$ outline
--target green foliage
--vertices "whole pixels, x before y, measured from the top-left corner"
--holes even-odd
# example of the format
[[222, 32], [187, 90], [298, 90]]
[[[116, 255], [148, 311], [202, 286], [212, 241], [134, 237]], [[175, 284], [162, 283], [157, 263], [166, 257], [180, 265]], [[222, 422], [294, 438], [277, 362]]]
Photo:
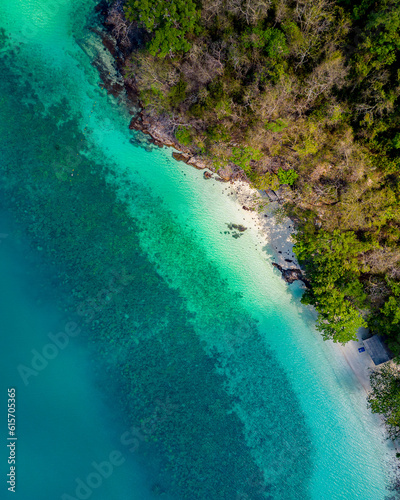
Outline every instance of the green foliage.
[[327, 281], [332, 284], [340, 280], [351, 280], [360, 275], [361, 271], [358, 258], [360, 254], [372, 248], [373, 244], [360, 242], [353, 231], [344, 232], [339, 230], [335, 230], [331, 233], [324, 231], [320, 231], [314, 235], [302, 235], [298, 237], [295, 248], [296, 254], [301, 261], [307, 261], [312, 258], [308, 268], [314, 273], [322, 273], [319, 280], [316, 274], [315, 281], [321, 285], [325, 285]]
[[[360, 306], [366, 297], [360, 284], [356, 285], [361, 272], [359, 257], [362, 253], [372, 248], [372, 244], [360, 242], [353, 232], [342, 232], [336, 230], [331, 233], [320, 231], [315, 234], [308, 234], [300, 233], [297, 237], [297, 241], [294, 249], [299, 261], [304, 262], [309, 276], [313, 284], [312, 291], [307, 291], [304, 297], [304, 303], [314, 304], [319, 313], [317, 327], [325, 339], [331, 339], [335, 342], [343, 343], [356, 339], [356, 332], [358, 328], [367, 325], [350, 301], [354, 296]], [[356, 294], [352, 296], [346, 294]]]
[[392, 352], [398, 356], [400, 355], [400, 283], [393, 282], [387, 280], [393, 294], [387, 297], [382, 307], [373, 316], [371, 320], [374, 326], [374, 330], [386, 336], [388, 340], [388, 345]]
[[281, 169], [283, 168], [279, 168], [277, 175], [281, 184], [287, 184], [291, 186], [295, 183], [299, 176], [296, 171], [292, 169], [286, 170]]
[[191, 43], [188, 41], [187, 36], [194, 33], [198, 27], [199, 13], [193, 0], [129, 0], [125, 8], [125, 13], [128, 20], [133, 21], [137, 21], [144, 25], [149, 32], [155, 34], [148, 47], [150, 54], [163, 58], [169, 54], [175, 54], [181, 52], [187, 52], [191, 47]]
[[371, 384], [372, 390], [368, 397], [368, 404], [373, 413], [377, 413], [381, 415], [385, 422], [389, 437], [393, 440], [400, 438], [400, 373], [398, 368], [386, 363], [381, 368], [374, 371], [371, 376]]
[[207, 137], [209, 141], [216, 142], [229, 142], [231, 138], [229, 133], [222, 127], [220, 125], [216, 125], [218, 126], [211, 127], [206, 131]]
[[317, 153], [318, 149], [318, 144], [311, 137], [307, 137], [299, 144], [294, 146], [295, 151], [297, 151], [297, 152], [301, 158]]
[[300, 45], [304, 44], [305, 40], [305, 38], [301, 30], [297, 24], [291, 20], [286, 20], [282, 25], [283, 30], [286, 35], [291, 43], [291, 44], [296, 45]]
[[393, 141], [393, 147], [397, 149], [400, 149], [400, 133], [397, 133], [394, 138]]
[[252, 170], [250, 161], [258, 161], [262, 158], [262, 153], [255, 148], [247, 147], [234, 147], [232, 151], [231, 161], [243, 169], [243, 171], [250, 174]]
[[316, 304], [316, 308], [319, 313], [316, 329], [322, 333], [324, 340], [330, 340], [344, 344], [351, 340], [357, 340], [356, 332], [361, 327], [367, 327], [366, 323], [360, 315], [359, 311], [345, 298], [345, 294], [334, 288], [329, 288], [319, 295]]
[[175, 132], [175, 136], [179, 143], [184, 144], [182, 145], [189, 146], [192, 142], [192, 135], [189, 129], [186, 127], [180, 126]]
[[275, 190], [279, 188], [279, 182], [277, 176], [269, 172], [265, 172], [267, 173], [260, 175], [256, 175], [251, 179], [254, 185], [257, 189], [262, 190], [270, 189]]
[[286, 39], [284, 33], [278, 29], [274, 28], [269, 28], [264, 32], [263, 37], [265, 41], [265, 51], [268, 56], [272, 59], [280, 59], [288, 55], [289, 50], [286, 43]]
[[259, 26], [256, 27], [248, 28], [241, 38], [244, 47], [248, 49], [251, 48], [263, 49], [268, 57], [276, 60], [282, 58], [288, 54], [288, 49], [285, 36], [283, 32], [276, 28], [271, 28], [263, 29]]
[[284, 130], [288, 125], [287, 121], [286, 121], [282, 119], [277, 119], [277, 120], [267, 123], [265, 126], [266, 129], [276, 133], [278, 133]]
[[186, 94], [187, 83], [184, 80], [180, 79], [178, 83], [172, 87], [171, 88], [168, 95], [168, 99], [171, 106], [171, 107], [175, 107], [181, 103], [185, 98]]

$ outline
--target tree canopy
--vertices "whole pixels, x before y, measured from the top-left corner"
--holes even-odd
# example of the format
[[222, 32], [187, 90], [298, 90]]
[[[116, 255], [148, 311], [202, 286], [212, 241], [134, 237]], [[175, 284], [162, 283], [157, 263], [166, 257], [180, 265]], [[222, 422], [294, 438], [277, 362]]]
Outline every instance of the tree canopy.
[[400, 373], [397, 367], [386, 363], [382, 368], [374, 371], [371, 376], [371, 384], [372, 390], [368, 398], [368, 403], [373, 413], [380, 413], [384, 419], [387, 429], [389, 437], [394, 440], [400, 438]]
[[148, 31], [154, 35], [149, 44], [148, 49], [151, 54], [162, 58], [168, 55], [173, 55], [180, 52], [186, 52], [192, 47], [187, 37], [195, 31], [199, 18], [199, 13], [194, 2], [190, 0], [129, 0], [125, 8], [126, 17], [131, 21], [137, 21], [145, 26]]

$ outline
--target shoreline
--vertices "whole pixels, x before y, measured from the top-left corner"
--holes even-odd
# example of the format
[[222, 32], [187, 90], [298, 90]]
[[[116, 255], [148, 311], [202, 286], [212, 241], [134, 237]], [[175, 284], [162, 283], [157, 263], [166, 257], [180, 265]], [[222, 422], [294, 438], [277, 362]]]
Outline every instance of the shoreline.
[[[264, 238], [266, 243], [273, 252], [273, 260], [283, 267], [292, 268], [301, 268], [293, 251], [294, 242], [292, 236], [295, 232], [294, 224], [290, 219], [286, 217], [282, 220], [278, 220], [274, 212], [279, 206], [277, 202], [267, 201], [267, 204], [262, 212], [254, 212], [255, 226]], [[367, 395], [371, 391], [370, 378], [370, 370], [374, 369], [375, 365], [366, 351], [359, 353], [358, 348], [363, 346], [362, 341], [362, 331], [358, 331], [357, 335], [359, 339], [357, 342], [351, 341], [344, 345], [328, 341], [337, 355], [341, 356], [354, 374], [360, 385]], [[262, 195], [248, 184], [242, 183], [239, 181], [233, 181], [232, 186], [239, 206], [247, 203], [250, 207], [255, 194], [259, 199], [263, 199]], [[284, 258], [292, 260], [289, 264]], [[305, 290], [305, 284], [299, 285]]]
[[[251, 185], [242, 171], [236, 171], [229, 168], [220, 169], [217, 173], [213, 166], [207, 159], [201, 158], [191, 149], [178, 143], [176, 138], [162, 128], [162, 124], [155, 119], [146, 117], [133, 79], [124, 79], [124, 65], [130, 51], [120, 45], [112, 31], [112, 24], [106, 22], [110, 6], [103, 1], [98, 4], [96, 9], [103, 17], [102, 23], [104, 31], [93, 30], [101, 39], [103, 45], [115, 64], [115, 76], [101, 70], [101, 61], [95, 64], [105, 87], [107, 91], [117, 99], [124, 101], [132, 117], [128, 125], [130, 129], [142, 133], [150, 143], [161, 148], [171, 148], [171, 154], [177, 161], [181, 161], [192, 167], [205, 171], [204, 179], [213, 178], [224, 183], [230, 183], [235, 198], [242, 210], [252, 211], [253, 215], [254, 227], [260, 234], [264, 240], [266, 246], [272, 251], [273, 263], [280, 272], [283, 280], [290, 284], [297, 280], [303, 281], [300, 286], [305, 290], [307, 281], [293, 251], [294, 241], [292, 236], [295, 232], [295, 223], [286, 216], [279, 216], [279, 202], [270, 200], [267, 194], [263, 194]], [[367, 352], [359, 353], [357, 348], [362, 347], [361, 332], [357, 332], [358, 342], [350, 341], [345, 346], [329, 341], [336, 354], [342, 357], [352, 372], [359, 385], [359, 389], [365, 391], [365, 398], [371, 390], [370, 379], [370, 370], [375, 369], [375, 365]], [[298, 270], [304, 279], [296, 277], [291, 281], [286, 279], [282, 270]], [[261, 211], [256, 208], [261, 202], [264, 206]], [[398, 449], [397, 443], [393, 443], [394, 448]]]

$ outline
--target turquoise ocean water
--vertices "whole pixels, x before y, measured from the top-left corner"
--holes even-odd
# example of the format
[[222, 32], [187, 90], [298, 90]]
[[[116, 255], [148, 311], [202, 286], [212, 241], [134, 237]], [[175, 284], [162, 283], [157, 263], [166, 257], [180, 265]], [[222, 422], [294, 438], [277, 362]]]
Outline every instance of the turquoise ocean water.
[[[365, 394], [347, 365], [315, 331], [313, 313], [299, 304], [301, 290], [294, 284], [290, 290], [270, 265], [272, 257], [255, 230], [248, 230], [238, 240], [226, 233], [227, 223], [251, 224], [251, 215], [240, 208], [225, 184], [203, 180], [201, 172], [173, 161], [170, 150], [140, 145], [136, 134], [128, 130], [129, 114], [121, 103], [107, 94], [92, 63], [104, 54], [99, 37], [88, 28], [96, 24], [93, 0], [2, 0], [0, 7], [0, 207], [1, 389], [5, 403], [7, 386], [17, 389], [17, 498], [25, 500], [91, 498], [100, 500], [195, 499], [256, 500], [260, 499], [379, 500], [387, 497], [393, 457], [377, 418], [366, 410]], [[7, 452], [4, 438], [2, 499], [12, 495], [6, 488]]]

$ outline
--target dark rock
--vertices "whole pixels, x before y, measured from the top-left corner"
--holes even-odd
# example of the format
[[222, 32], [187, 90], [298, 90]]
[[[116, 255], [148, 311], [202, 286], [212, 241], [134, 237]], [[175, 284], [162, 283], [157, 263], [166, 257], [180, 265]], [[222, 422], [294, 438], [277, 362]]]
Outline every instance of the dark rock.
[[293, 283], [295, 281], [299, 280], [303, 282], [308, 288], [310, 287], [310, 283], [305, 277], [300, 269], [294, 268], [285, 269], [281, 266], [278, 264], [273, 262], [272, 265], [278, 269], [281, 273], [284, 280], [285, 281], [289, 284]]
[[117, 58], [118, 56], [117, 51], [116, 44], [115, 40], [109, 37], [105, 36], [102, 37], [102, 42], [104, 46], [105, 49], [109, 51], [114, 58]]
[[149, 143], [150, 143], [160, 148], [163, 148], [163, 146], [162, 142], [159, 141], [155, 139], [151, 138], [150, 140], [149, 138]]
[[137, 115], [132, 118], [130, 123], [129, 125], [129, 129], [138, 131], [142, 131], [144, 127], [143, 124], [142, 119], [140, 115]]
[[203, 176], [205, 179], [209, 179], [213, 177], [212, 173], [208, 171], [205, 171], [203, 175]]
[[218, 171], [218, 175], [225, 181], [227, 181], [231, 180], [233, 173], [233, 171], [230, 165], [226, 165], [224, 168], [220, 168]]
[[90, 63], [98, 70], [100, 77], [103, 83], [103, 88], [107, 89], [107, 92], [115, 97], [117, 97], [124, 91], [124, 87], [123, 80], [116, 81], [106, 68], [104, 65], [102, 60], [98, 57]]
[[181, 153], [173, 152], [172, 155], [175, 160], [185, 162], [183, 163], [188, 163], [188, 162], [190, 158], [189, 156], [183, 153]]
[[103, 15], [106, 15], [107, 13], [108, 8], [108, 4], [106, 0], [101, 0], [100, 3], [95, 6], [95, 12], [97, 13], [101, 11]]

